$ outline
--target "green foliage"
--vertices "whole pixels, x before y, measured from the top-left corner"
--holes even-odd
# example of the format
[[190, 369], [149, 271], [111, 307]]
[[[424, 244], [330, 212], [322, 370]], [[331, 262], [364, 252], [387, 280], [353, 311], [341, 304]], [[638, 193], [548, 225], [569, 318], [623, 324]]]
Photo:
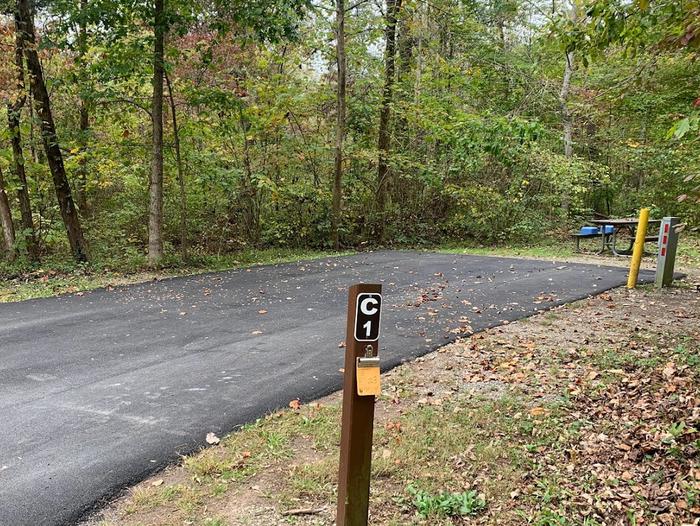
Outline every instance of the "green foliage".
[[[696, 1], [679, 8], [670, 0], [648, 3], [595, 0], [588, 10], [555, 14], [552, 23], [533, 22], [532, 3], [510, 0], [486, 3], [439, 0], [429, 4], [405, 0], [398, 25], [396, 82], [391, 107], [390, 177], [384, 216], [377, 217], [377, 129], [384, 77], [382, 14], [373, 3], [357, 2], [347, 13], [349, 84], [340, 234], [343, 246], [433, 244], [445, 241], [525, 244], [578, 226], [594, 212], [624, 216], [648, 205], [663, 215], [679, 215], [691, 228], [699, 227], [698, 84]], [[181, 202], [169, 100], [165, 117], [165, 248], [171, 261], [178, 253], [194, 258], [219, 257], [259, 247], [328, 248], [335, 135], [335, 56], [332, 3], [245, 1], [200, 3], [168, 0], [166, 68], [173, 89], [182, 153], [186, 230], [182, 246]], [[86, 208], [80, 211], [93, 260], [128, 266], [144, 261], [151, 148], [152, 5], [144, 1], [92, 0], [86, 3], [53, 0], [41, 4], [42, 54], [70, 182], [76, 195], [85, 179]], [[41, 256], [54, 261], [68, 253], [64, 230], [41, 146], [38, 124], [24, 107], [21, 132]], [[576, 54], [568, 104], [573, 124], [573, 156], [564, 155], [561, 90], [565, 49]], [[8, 167], [12, 158], [5, 128], [0, 128], [0, 153], [15, 222], [19, 225], [18, 180]], [[80, 129], [77, 107], [86, 102], [90, 129]], [[20, 253], [25, 254], [27, 233], [16, 227]], [[383, 240], [374, 231], [379, 221], [385, 226]], [[85, 28], [84, 40], [75, 38]]]
[[544, 509], [538, 516], [534, 522], [535, 526], [570, 526], [571, 522], [562, 514], [560, 512], [549, 509]]
[[460, 493], [444, 492], [434, 495], [432, 495], [409, 484], [407, 489], [408, 493], [413, 497], [413, 504], [416, 508], [418, 514], [425, 518], [434, 517], [464, 517], [473, 516], [486, 509], [486, 503], [485, 498], [474, 490], [468, 490]]

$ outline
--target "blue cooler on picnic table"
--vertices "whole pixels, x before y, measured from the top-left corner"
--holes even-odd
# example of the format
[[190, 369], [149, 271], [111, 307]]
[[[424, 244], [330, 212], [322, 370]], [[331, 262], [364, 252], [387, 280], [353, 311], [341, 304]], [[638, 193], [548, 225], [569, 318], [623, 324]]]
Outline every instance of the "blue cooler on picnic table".
[[586, 236], [595, 235], [599, 235], [603, 233], [606, 235], [612, 235], [614, 232], [614, 227], [611, 225], [606, 225], [602, 227], [586, 226], [580, 228], [579, 235]]

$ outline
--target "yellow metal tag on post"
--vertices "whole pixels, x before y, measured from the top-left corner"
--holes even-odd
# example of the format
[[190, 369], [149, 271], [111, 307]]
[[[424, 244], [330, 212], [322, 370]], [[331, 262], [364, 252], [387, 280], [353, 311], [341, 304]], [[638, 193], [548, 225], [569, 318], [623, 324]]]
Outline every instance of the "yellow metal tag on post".
[[380, 363], [378, 358], [367, 358], [357, 357], [356, 368], [357, 390], [358, 396], [378, 396], [381, 394]]

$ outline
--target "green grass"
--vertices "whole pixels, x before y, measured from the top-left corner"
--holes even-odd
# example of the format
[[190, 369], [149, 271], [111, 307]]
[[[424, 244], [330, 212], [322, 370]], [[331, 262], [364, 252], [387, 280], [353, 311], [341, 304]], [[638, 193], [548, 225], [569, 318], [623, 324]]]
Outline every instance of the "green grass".
[[334, 454], [319, 462], [294, 466], [291, 471], [289, 479], [289, 488], [282, 494], [282, 499], [288, 506], [298, 498], [312, 498], [317, 500], [321, 498], [331, 503], [334, 492], [334, 486], [337, 481], [338, 460]]
[[696, 374], [700, 374], [700, 346], [696, 341], [689, 338], [685, 338], [684, 341], [675, 348], [674, 352], [683, 362], [694, 370]]
[[[400, 525], [406, 509], [427, 521], [421, 524], [443, 525], [452, 524], [452, 518], [480, 515], [493, 502], [501, 502], [519, 485], [529, 466], [524, 444], [536, 438], [538, 442], [553, 444], [558, 435], [559, 423], [555, 417], [540, 419], [536, 428], [527, 425], [529, 421], [527, 406], [517, 399], [484, 400], [452, 400], [440, 407], [418, 406], [397, 417], [400, 427], [388, 428], [377, 426], [375, 430], [373, 469], [374, 491], [386, 501], [401, 504], [390, 512]], [[122, 516], [139, 520], [143, 517], [167, 517], [170, 522], [202, 524], [215, 503], [234, 498], [239, 487], [248, 485], [274, 465], [286, 464], [285, 476], [277, 480], [271, 490], [282, 509], [298, 507], [300, 502], [334, 503], [337, 476], [340, 410], [336, 404], [320, 407], [304, 406], [298, 411], [283, 411], [261, 419], [222, 439], [221, 444], [184, 458], [177, 481], [156, 486], [138, 486], [122, 508]], [[483, 472], [498, 472], [500, 476], [481, 481], [477, 487], [464, 488], [464, 480], [474, 480]]]
[[11, 264], [0, 262], [0, 303], [54, 296], [67, 293], [77, 293], [103, 287], [148, 281], [152, 279], [196, 274], [211, 271], [218, 271], [262, 265], [284, 263], [350, 254], [353, 252], [339, 252], [298, 249], [262, 249], [260, 250], [248, 250], [222, 256], [201, 256], [183, 260], [174, 258], [166, 259], [158, 269], [148, 269], [145, 260], [140, 257], [122, 261], [100, 261], [84, 264], [77, 264], [71, 261], [46, 259], [41, 266], [19, 262]]
[[408, 493], [413, 497], [413, 503], [419, 515], [424, 518], [439, 517], [463, 517], [472, 516], [477, 514], [486, 508], [486, 501], [484, 497], [478, 494], [476, 490], [470, 490], [458, 493], [452, 492], [441, 492], [434, 495], [420, 489], [416, 489], [413, 485], [409, 485], [407, 489]]
[[559, 241], [547, 241], [540, 244], [527, 245], [493, 246], [487, 246], [467, 243], [463, 244], [451, 243], [439, 246], [436, 250], [443, 253], [458, 254], [465, 254], [495, 256], [524, 257], [559, 259], [576, 256], [575, 252], [573, 242]]
[[[287, 411], [275, 413], [245, 426], [239, 431], [224, 437], [218, 446], [207, 448], [198, 453], [184, 457], [180, 469], [185, 476], [174, 482], [166, 482], [159, 485], [142, 485], [135, 488], [120, 513], [125, 517], [156, 512], [160, 517], [177, 518], [183, 519], [178, 523], [207, 524], [225, 524], [221, 518], [208, 518], [208, 505], [215, 500], [225, 499], [233, 487], [265, 471], [272, 464], [279, 462], [292, 462], [299, 453], [295, 448], [295, 441], [300, 440], [324, 452], [336, 446], [339, 439], [340, 408], [334, 406], [303, 406], [300, 411]], [[331, 499], [337, 474], [337, 455], [331, 454], [324, 462], [299, 465], [291, 468], [289, 477], [282, 482], [288, 485], [286, 495], [282, 495], [281, 501], [292, 504], [297, 496], [326, 494]]]
[[677, 257], [677, 262], [683, 265], [691, 267], [700, 267], [700, 237], [683, 236], [682, 233], [679, 242]]
[[[442, 244], [431, 250], [453, 254], [467, 254], [493, 256], [522, 257], [554, 259], [563, 259], [585, 255], [596, 255], [582, 245], [583, 253], [576, 253], [573, 241], [568, 239], [545, 239], [538, 243], [517, 245], [483, 245], [471, 242], [457, 243], [453, 242]], [[677, 255], [677, 265], [692, 268], [700, 268], [700, 238], [696, 235], [681, 235]], [[601, 256], [601, 260], [608, 258], [613, 259], [609, 252]], [[614, 258], [624, 262], [625, 258]], [[597, 245], [593, 248], [597, 250]]]
[[[106, 286], [142, 282], [157, 278], [188, 275], [211, 271], [219, 271], [266, 264], [271, 264], [352, 254], [352, 251], [341, 252], [323, 251], [310, 249], [271, 248], [267, 249], [251, 249], [223, 255], [192, 254], [185, 260], [175, 255], [166, 257], [158, 269], [149, 269], [144, 255], [139, 253], [119, 258], [96, 258], [88, 264], [78, 264], [68, 258], [45, 258], [40, 265], [33, 265], [21, 260], [13, 263], [0, 261], [0, 303], [17, 301], [87, 291]], [[474, 243], [448, 243], [426, 250], [446, 253], [554, 259], [565, 259], [577, 256], [572, 241], [565, 239], [548, 239], [536, 244], [526, 245], [503, 245], [487, 246]], [[700, 237], [681, 236], [677, 262], [679, 266], [694, 268], [700, 267]]]

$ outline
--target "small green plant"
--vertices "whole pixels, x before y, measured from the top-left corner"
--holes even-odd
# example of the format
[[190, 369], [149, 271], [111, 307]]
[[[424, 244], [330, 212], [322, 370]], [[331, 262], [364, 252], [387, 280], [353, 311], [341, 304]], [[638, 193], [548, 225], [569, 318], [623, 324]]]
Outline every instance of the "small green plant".
[[537, 489], [536, 494], [543, 503], [549, 504], [560, 498], [561, 491], [559, 487], [555, 481], [549, 480], [538, 480], [536, 483]]
[[285, 447], [287, 442], [286, 438], [283, 434], [278, 432], [272, 431], [263, 430], [261, 434], [265, 441], [266, 447], [272, 456], [284, 456], [285, 452]]
[[565, 516], [559, 512], [548, 509], [544, 509], [537, 518], [535, 522], [535, 526], [569, 526], [569, 522]]
[[228, 485], [225, 483], [220, 483], [213, 487], [212, 493], [214, 496], [218, 496], [224, 494], [228, 489]]
[[686, 364], [695, 369], [700, 371], [700, 351], [691, 349], [685, 344], [680, 344], [674, 349], [674, 353], [680, 357]]
[[671, 436], [675, 439], [682, 435], [685, 430], [685, 423], [683, 422], [678, 422], [670, 425], [668, 431]]
[[696, 490], [688, 485], [686, 493], [686, 499], [690, 507], [692, 508], [700, 504], [700, 491]]
[[668, 429], [668, 433], [673, 439], [677, 439], [683, 435], [689, 433], [693, 433], [697, 431], [694, 427], [688, 427], [685, 423], [681, 421], [681, 422], [672, 423]]
[[413, 503], [419, 515], [424, 518], [433, 517], [443, 517], [472, 516], [477, 514], [486, 508], [486, 501], [483, 495], [478, 494], [476, 490], [470, 490], [460, 493], [446, 492], [442, 492], [436, 495], [432, 495], [425, 491], [417, 489], [410, 484], [407, 489], [408, 493], [413, 497]]

